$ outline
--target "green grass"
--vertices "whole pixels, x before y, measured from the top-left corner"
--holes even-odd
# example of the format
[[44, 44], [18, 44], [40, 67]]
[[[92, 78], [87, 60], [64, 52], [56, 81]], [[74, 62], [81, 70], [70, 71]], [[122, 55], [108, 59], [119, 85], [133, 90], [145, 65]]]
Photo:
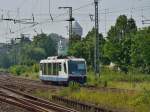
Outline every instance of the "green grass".
[[[150, 74], [145, 74], [137, 72], [130, 71], [126, 74], [122, 72], [119, 72], [105, 68], [102, 68], [101, 74], [100, 75], [100, 79], [102, 80], [113, 81], [117, 81], [130, 82], [134, 81], [137, 82], [150, 81]], [[88, 73], [89, 78], [93, 77], [94, 76], [94, 72], [90, 71]]]
[[65, 97], [79, 101], [85, 102], [87, 103], [91, 103], [100, 106], [110, 108], [121, 109], [130, 111], [141, 112], [148, 112], [150, 109], [150, 91], [144, 91], [140, 93], [136, 94], [120, 93], [108, 92], [104, 91], [106, 92], [93, 91], [81, 88], [76, 91], [72, 91], [71, 92], [70, 87], [68, 87], [60, 92], [60, 95], [64, 97]]
[[0, 72], [8, 72], [7, 69], [1, 68], [0, 67]]
[[26, 78], [34, 80], [39, 80], [39, 73], [33, 72], [26, 72], [22, 74], [21, 73], [20, 77]]
[[[94, 85], [98, 87], [109, 87], [125, 89], [139, 90], [141, 90], [136, 93], [132, 94], [126, 93], [117, 93], [102, 91], [96, 91], [88, 90], [84, 88], [79, 88], [81, 87], [77, 84], [75, 83], [71, 83], [70, 82], [69, 87], [65, 88], [58, 93], [58, 95], [72, 99], [78, 100], [79, 101], [88, 102], [97, 105], [101, 105], [110, 108], [121, 108], [129, 110], [133, 110], [136, 112], [148, 112], [150, 109], [150, 75], [141, 73], [135, 71], [131, 71], [127, 74], [123, 73], [124, 72], [119, 72], [111, 70], [109, 70], [106, 68], [102, 68], [102, 71], [100, 77], [95, 77], [94, 72], [90, 71], [88, 72], [87, 85]], [[44, 91], [36, 90], [38, 91], [34, 92], [34, 95], [40, 97], [47, 99], [51, 99], [51, 95], [56, 93], [52, 93], [51, 91]], [[31, 70], [27, 72], [23, 72], [23, 73], [19, 75], [22, 77], [26, 77], [30, 79], [38, 79], [38, 73], [31, 69]]]
[[126, 82], [110, 82], [112, 81], [108, 82], [108, 87], [117, 88], [123, 89], [136, 90], [140, 91], [144, 89], [144, 88], [148, 90], [150, 90], [150, 82], [142, 82], [138, 83], [130, 82], [132, 83]]
[[97, 105], [101, 105], [110, 108], [121, 108], [127, 110], [132, 110], [136, 112], [148, 112], [150, 109], [150, 75], [136, 72], [131, 72], [131, 71], [127, 74], [121, 73], [123, 72], [118, 72], [104, 68], [103, 69], [103, 70], [100, 77], [95, 77], [94, 73], [91, 71], [88, 72], [88, 76], [87, 85], [94, 85], [98, 87], [111, 87], [124, 89], [141, 90], [136, 93], [132, 94], [128, 93], [121, 93], [101, 91], [102, 92], [98, 91], [86, 90], [88, 89], [77, 87], [79, 88], [73, 89], [75, 85], [72, 85], [67, 88], [63, 90], [58, 94], [61, 96], [66, 97], [80, 101], [87, 102]]
[[142, 90], [144, 88], [149, 89], [150, 91], [150, 75], [146, 74], [144, 74], [136, 72], [131, 72], [131, 71], [127, 74], [126, 74], [122, 72], [118, 72], [111, 70], [109, 70], [105, 68], [103, 68], [101, 73], [99, 78], [98, 76], [97, 78], [94, 74], [94, 72], [90, 71], [88, 73], [87, 84], [89, 85], [93, 85], [103, 87], [112, 87], [125, 89], [129, 89]]
[[149, 112], [150, 108], [150, 91], [145, 89], [143, 89], [143, 91], [133, 94], [123, 93], [110, 92], [104, 91], [94, 91], [83, 88], [79, 88], [81, 87], [79, 85], [75, 83], [71, 83], [70, 85], [62, 90], [60, 90], [60, 92], [55, 94], [54, 92], [53, 94], [50, 90], [48, 91], [42, 91], [38, 90], [33, 93], [36, 96], [47, 99], [51, 100], [51, 96], [54, 94], [56, 95], [56, 94], [64, 97], [72, 99], [83, 102], [95, 104], [95, 105], [111, 109], [117, 109], [139, 112]]
[[112, 93], [94, 92], [82, 89], [81, 90], [80, 92], [74, 92], [70, 93], [70, 94], [69, 98], [78, 100], [86, 102], [88, 102], [98, 105], [103, 105], [113, 108], [117, 108], [121, 107], [124, 108], [129, 108], [129, 103], [134, 96], [130, 96], [130, 97], [126, 94]]
[[16, 76], [17, 76], [30, 79], [37, 80], [39, 79], [39, 69], [38, 64], [34, 64], [34, 65], [29, 67], [24, 65], [16, 65], [9, 68], [9, 72]]
[[50, 100], [52, 96], [52, 92], [49, 90], [47, 91], [37, 90], [33, 92], [33, 95], [39, 97], [49, 100]]

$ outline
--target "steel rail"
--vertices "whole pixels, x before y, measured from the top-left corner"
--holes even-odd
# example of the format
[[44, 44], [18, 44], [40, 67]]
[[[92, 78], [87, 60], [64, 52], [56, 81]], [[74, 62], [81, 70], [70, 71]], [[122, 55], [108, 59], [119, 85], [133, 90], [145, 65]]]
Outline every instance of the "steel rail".
[[42, 98], [38, 98], [34, 96], [32, 96], [28, 94], [15, 90], [7, 87], [1, 86], [0, 87], [0, 88], [4, 89], [8, 91], [10, 91], [20, 96], [21, 96], [23, 97], [18, 99], [25, 102], [33, 103], [31, 104], [37, 105], [44, 108], [49, 109], [50, 109], [60, 112], [79, 112], [73, 109], [71, 109], [67, 107], [65, 107], [63, 106], [49, 101], [41, 99]]
[[0, 101], [10, 104], [16, 106], [23, 108], [30, 111], [41, 112], [48, 112], [50, 111], [46, 110], [45, 109], [38, 106], [32, 104], [28, 102], [26, 102], [20, 99], [18, 99], [14, 97], [6, 95], [0, 94]]

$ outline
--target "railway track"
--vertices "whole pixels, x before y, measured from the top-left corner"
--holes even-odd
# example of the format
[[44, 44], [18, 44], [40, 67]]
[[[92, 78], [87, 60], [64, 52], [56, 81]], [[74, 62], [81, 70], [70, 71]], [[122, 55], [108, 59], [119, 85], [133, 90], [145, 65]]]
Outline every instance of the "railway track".
[[53, 94], [52, 99], [53, 101], [60, 104], [67, 105], [70, 107], [74, 108], [81, 111], [82, 112], [133, 112], [125, 109], [117, 109], [111, 108], [103, 105], [99, 106], [101, 105], [97, 106], [92, 104], [79, 101], [66, 98], [54, 95]]
[[14, 76], [8, 75], [0, 75], [0, 85], [2, 85], [18, 89], [23, 91], [27, 89], [28, 90], [30, 91], [38, 89], [45, 90], [57, 91], [63, 88], [64, 87], [52, 85], [46, 85], [39, 81], [24, 79], [26, 78], [19, 78]]
[[[21, 91], [25, 91], [22, 89], [28, 89], [29, 91], [35, 89], [40, 89], [51, 90], [55, 91], [65, 88], [61, 86], [51, 85], [46, 85], [39, 81], [30, 80], [22, 78], [14, 77], [16, 76], [5, 75], [1, 75], [0, 78], [0, 85], [7, 88], [8, 86], [11, 91], [12, 91], [12, 88]], [[78, 110], [88, 112], [122, 112], [109, 109], [111, 110], [101, 107], [97, 107], [93, 105], [91, 105], [81, 102], [71, 100], [62, 98], [61, 97], [53, 96], [52, 97], [52, 101], [57, 102], [55, 103], [60, 103], [60, 104], [69, 106]], [[94, 92], [94, 91], [107, 92], [125, 93], [126, 92], [132, 94], [137, 91], [131, 90], [122, 89], [114, 88], [107, 88], [91, 86], [84, 86], [81, 88], [87, 89]], [[34, 100], [34, 102], [30, 101], [34, 104], [36, 100], [36, 102], [38, 105], [37, 100], [40, 102], [39, 98], [36, 98], [32, 96], [32, 97]], [[28, 101], [29, 101], [29, 99], [25, 99], [21, 98], [21, 100]], [[29, 108], [26, 105], [22, 107], [26, 107]], [[49, 103], [45, 102], [44, 103], [48, 104]], [[44, 112], [43, 109], [42, 111]], [[42, 102], [44, 101], [40, 101]], [[51, 105], [50, 103], [49, 105]], [[40, 108], [39, 111], [40, 112]], [[30, 111], [30, 108], [29, 109]]]
[[[61, 86], [52, 85], [48, 84], [48, 85], [45, 84], [40, 81], [37, 81], [29, 79], [21, 78], [9, 75], [2, 75], [0, 78], [0, 83], [3, 82], [3, 84], [12, 85], [14, 82], [15, 87], [17, 84], [19, 87], [23, 86], [32, 87], [32, 89], [36, 89], [37, 87], [37, 89], [41, 88], [42, 89], [47, 89], [45, 90], [50, 89], [55, 91], [65, 88]], [[87, 86], [82, 86], [83, 88], [94, 91], [98, 91], [103, 92], [101, 91], [107, 92], [111, 92], [122, 93], [126, 93], [133, 94], [138, 92], [137, 90], [133, 90], [123, 89], [116, 88], [102, 87], [91, 86], [85, 85]]]
[[67, 107], [65, 107], [61, 105], [59, 105], [55, 103], [41, 99], [27, 94], [19, 91], [17, 91], [13, 89], [2, 86], [0, 86], [0, 101], [14, 105], [25, 109], [30, 111], [39, 112], [79, 112], [73, 109], [71, 109]]
[[[34, 97], [30, 95], [25, 94], [21, 92], [19, 92], [19, 95], [17, 91], [9, 88], [3, 87], [2, 88], [7, 90], [7, 92], [10, 91], [18, 95], [17, 99], [15, 96], [15, 98], [10, 95], [9, 96], [5, 94], [5, 95], [0, 93], [0, 100], [10, 104], [15, 104], [15, 106], [18, 106], [26, 109], [31, 111], [40, 112], [49, 112], [49, 110], [47, 110], [47, 108], [49, 109], [53, 109], [58, 110], [55, 112], [59, 111], [58, 112], [78, 112], [76, 111], [77, 110], [78, 110], [81, 112], [127, 112], [129, 111], [125, 111], [121, 109], [122, 110], [116, 109], [111, 109], [104, 106], [97, 106], [83, 102], [81, 102], [74, 100], [69, 99], [58, 96], [53, 95], [52, 97], [52, 101], [57, 103], [57, 104], [50, 102], [44, 100], [44, 101], [36, 97]], [[72, 108], [77, 109], [75, 110], [66, 109], [64, 111], [61, 109], [63, 107], [59, 108], [58, 104], [65, 105], [66, 105]], [[6, 96], [4, 97], [8, 99], [7, 100], [1, 99], [1, 96]], [[52, 108], [51, 105], [54, 104], [54, 105]], [[14, 100], [16, 100], [12, 102], [12, 99]], [[33, 107], [30, 107], [31, 105]], [[25, 98], [30, 98], [28, 99]], [[17, 102], [15, 101], [17, 100]], [[18, 103], [19, 100], [19, 104]], [[21, 105], [20, 103], [21, 101]], [[28, 106], [29, 104], [30, 106]], [[43, 108], [44, 106], [44, 110]], [[46, 110], [45, 108], [46, 107]], [[19, 97], [19, 99], [18, 98]]]

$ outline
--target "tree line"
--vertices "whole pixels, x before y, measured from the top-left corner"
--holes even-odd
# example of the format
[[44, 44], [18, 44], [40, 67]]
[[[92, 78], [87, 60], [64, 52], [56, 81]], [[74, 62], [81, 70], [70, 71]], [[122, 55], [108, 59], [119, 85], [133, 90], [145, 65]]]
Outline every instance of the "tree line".
[[[9, 68], [10, 66], [17, 65], [25, 65], [30, 66], [37, 63], [42, 59], [47, 58], [45, 57], [56, 55], [57, 40], [62, 37], [56, 34], [53, 34], [47, 35], [43, 33], [42, 34], [36, 35], [33, 39], [33, 41], [32, 41], [28, 38], [24, 38], [23, 36], [17, 44], [16, 41], [12, 40], [11, 43], [11, 44], [8, 49], [4, 50], [6, 51], [2, 53], [0, 53], [0, 67], [5, 68]], [[3, 47], [8, 47], [6, 46], [5, 46]]]
[[[124, 15], [120, 15], [117, 19], [115, 25], [111, 27], [109, 31], [107, 33], [107, 37], [103, 37], [103, 35], [99, 33], [100, 45], [100, 60], [102, 65], [107, 65], [111, 62], [115, 64], [122, 70], [126, 72], [131, 68], [137, 69], [138, 71], [146, 73], [150, 73], [150, 27], [147, 27], [139, 29], [137, 27], [134, 19], [132, 18], [128, 18]], [[84, 57], [87, 61], [88, 65], [91, 65], [93, 68], [94, 62], [94, 57], [95, 37], [95, 32], [93, 27], [92, 31], [88, 32], [87, 36], [81, 41], [77, 39], [78, 40], [73, 40], [72, 45], [71, 45], [69, 50], [69, 54], [72, 55], [79, 57]]]
[[[139, 29], [137, 28], [135, 20], [132, 18], [128, 18], [124, 15], [120, 15], [117, 19], [115, 25], [110, 27], [112, 28], [107, 32], [107, 36], [105, 37], [104, 38], [102, 34], [99, 34], [100, 44], [99, 48], [100, 50], [100, 60], [102, 65], [109, 65], [111, 62], [115, 64], [122, 70], [126, 71], [126, 72], [131, 68], [135, 68], [141, 72], [148, 73], [150, 73], [150, 27], [147, 27]], [[53, 34], [47, 35], [43, 33], [34, 37], [32, 42], [28, 39], [24, 38], [22, 38], [20, 42], [16, 44], [16, 43], [12, 41], [11, 47], [3, 53], [0, 53], [0, 67], [5, 68], [9, 68], [10, 66], [17, 65], [25, 65], [30, 66], [37, 63], [42, 59], [47, 58], [45, 57], [57, 55], [57, 43], [62, 37], [56, 34]], [[68, 55], [72, 55], [77, 57], [81, 57], [85, 58], [89, 67], [93, 68], [94, 62], [94, 58], [95, 36], [95, 29], [93, 28], [84, 38], [80, 39], [80, 37], [73, 35], [73, 37], [70, 41], [71, 44], [69, 44]]]

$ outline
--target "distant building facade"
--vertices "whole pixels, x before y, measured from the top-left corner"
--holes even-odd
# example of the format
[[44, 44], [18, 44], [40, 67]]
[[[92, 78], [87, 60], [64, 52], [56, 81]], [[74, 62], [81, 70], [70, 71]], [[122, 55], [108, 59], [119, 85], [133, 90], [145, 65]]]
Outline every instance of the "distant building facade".
[[73, 35], [78, 35], [76, 36], [82, 37], [83, 33], [83, 29], [80, 24], [76, 21], [75, 21], [72, 26], [72, 29]]

